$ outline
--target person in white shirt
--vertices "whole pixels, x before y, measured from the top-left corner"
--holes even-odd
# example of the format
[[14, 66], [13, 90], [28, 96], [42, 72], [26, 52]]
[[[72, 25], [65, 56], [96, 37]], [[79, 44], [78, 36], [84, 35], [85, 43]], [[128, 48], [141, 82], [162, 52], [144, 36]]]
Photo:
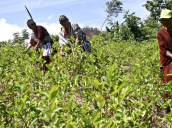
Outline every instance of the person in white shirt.
[[[66, 16], [62, 15], [59, 17], [59, 21], [62, 26], [62, 27], [59, 33], [59, 43], [61, 50], [60, 48], [60, 53], [63, 57], [65, 55], [64, 52], [64, 45], [71, 47], [69, 43], [69, 41], [73, 44], [78, 43], [76, 44], [83, 45], [81, 46], [84, 51], [91, 52], [91, 46], [90, 42], [86, 39], [86, 36], [82, 29], [80, 28], [78, 24], [73, 22], [69, 22], [68, 18]], [[70, 39], [70, 37], [74, 37], [75, 38], [75, 42], [72, 42]]]

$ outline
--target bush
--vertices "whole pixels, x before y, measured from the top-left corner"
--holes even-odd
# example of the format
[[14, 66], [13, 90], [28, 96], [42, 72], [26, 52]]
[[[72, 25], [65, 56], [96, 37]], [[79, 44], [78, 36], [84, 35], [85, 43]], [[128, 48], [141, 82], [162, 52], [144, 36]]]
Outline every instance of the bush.
[[[79, 50], [76, 48], [76, 54], [70, 54], [64, 57], [63, 57], [58, 53], [52, 57], [53, 61], [51, 64], [47, 65], [49, 70], [45, 75], [41, 68], [44, 62], [42, 62], [42, 55], [32, 50], [25, 54], [23, 54], [24, 47], [17, 45], [14, 47], [7, 45], [0, 49], [0, 53], [4, 53], [0, 57], [0, 91], [1, 97], [0, 114], [0, 121], [1, 127], [85, 127], [160, 127], [167, 124], [157, 123], [164, 119], [159, 117], [155, 111], [163, 109], [169, 105], [171, 100], [167, 100], [164, 103], [163, 96], [164, 92], [168, 91], [172, 95], [171, 86], [162, 86], [159, 65], [159, 50], [157, 41], [153, 41], [149, 42], [145, 41], [136, 44], [132, 42], [128, 43], [124, 40], [118, 43], [95, 36], [91, 41], [92, 45], [92, 54], [77, 52]], [[172, 125], [170, 114], [166, 116], [169, 125]], [[57, 42], [53, 45], [59, 49]]]

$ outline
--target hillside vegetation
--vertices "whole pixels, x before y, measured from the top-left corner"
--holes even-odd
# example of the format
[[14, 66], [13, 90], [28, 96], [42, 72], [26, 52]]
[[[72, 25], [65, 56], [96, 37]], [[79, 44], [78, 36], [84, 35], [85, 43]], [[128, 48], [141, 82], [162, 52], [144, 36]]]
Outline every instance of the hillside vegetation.
[[[20, 44], [16, 45], [11, 44], [0, 47], [0, 93], [1, 97], [0, 102], [0, 123], [1, 127], [47, 127], [51, 128], [54, 127], [58, 128], [63, 127], [67, 128], [78, 127], [98, 128], [137, 127], [172, 127], [172, 113], [162, 116], [158, 113], [170, 105], [171, 100], [165, 100], [163, 97], [167, 91], [170, 95], [172, 92], [172, 86], [162, 86], [159, 59], [159, 49], [157, 40], [137, 42], [135, 41], [128, 41], [114, 42], [113, 40], [95, 36], [91, 41], [92, 46], [92, 50], [91, 54], [77, 52], [78, 49], [75, 49], [75, 56], [71, 54], [63, 57], [58, 53], [52, 57], [53, 61], [52, 63], [48, 65], [49, 70], [44, 76], [44, 72], [41, 68], [43, 64], [41, 54], [39, 54], [33, 49], [27, 53], [23, 53], [25, 47]], [[55, 42], [54, 46], [59, 50], [58, 42]]]

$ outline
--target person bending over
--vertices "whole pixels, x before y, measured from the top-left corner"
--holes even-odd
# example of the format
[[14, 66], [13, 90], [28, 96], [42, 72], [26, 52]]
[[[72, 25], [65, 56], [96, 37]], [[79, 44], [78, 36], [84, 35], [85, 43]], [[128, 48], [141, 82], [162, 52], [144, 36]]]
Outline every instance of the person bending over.
[[[67, 46], [71, 48], [71, 51], [70, 49], [69, 53], [73, 52], [72, 53], [75, 51], [72, 51], [72, 45], [71, 47], [70, 43], [74, 45], [75, 47], [75, 44], [80, 45], [83, 50], [84, 51], [91, 52], [91, 46], [90, 42], [86, 39], [86, 36], [82, 29], [80, 28], [78, 24], [73, 22], [69, 22], [69, 20], [65, 15], [61, 15], [59, 18], [59, 21], [62, 26], [62, 27], [59, 33], [59, 43], [61, 50], [60, 48], [60, 53], [63, 57], [65, 55], [64, 52], [64, 46]], [[73, 43], [70, 39], [70, 37], [74, 37], [75, 41]]]
[[26, 50], [25, 51], [25, 52], [29, 50], [31, 47], [35, 47], [37, 52], [39, 47], [42, 51], [43, 49], [43, 53], [42, 57], [45, 62], [46, 60], [46, 63], [44, 63], [43, 68], [46, 72], [48, 69], [46, 66], [46, 64], [52, 63], [51, 62], [51, 58], [50, 60], [49, 55], [51, 55], [53, 51], [52, 50], [52, 46], [54, 42], [52, 40], [48, 32], [43, 26], [37, 25], [36, 24], [32, 19], [28, 20], [27, 23], [28, 26], [32, 31], [30, 42], [30, 43]]

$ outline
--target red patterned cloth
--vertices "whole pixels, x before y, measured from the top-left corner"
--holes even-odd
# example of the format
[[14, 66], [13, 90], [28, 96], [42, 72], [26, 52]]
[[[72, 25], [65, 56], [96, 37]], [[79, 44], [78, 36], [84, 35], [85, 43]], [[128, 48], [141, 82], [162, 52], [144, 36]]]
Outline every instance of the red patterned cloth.
[[172, 59], [170, 59], [167, 57], [166, 56], [166, 52], [168, 51], [172, 53], [172, 38], [169, 33], [164, 27], [163, 29], [162, 29], [158, 32], [157, 37], [159, 43], [160, 53], [160, 62], [162, 74], [164, 75], [163, 81], [166, 83], [167, 82], [172, 81], [172, 74], [171, 76], [167, 76], [167, 74], [171, 74], [172, 72]]
[[[36, 42], [37, 44], [36, 40], [33, 39], [36, 38], [42, 41], [43, 41], [44, 38], [49, 35], [48, 31], [42, 26], [36, 26], [36, 31], [34, 32], [34, 36], [35, 36], [37, 37], [33, 37], [33, 34], [30, 41], [30, 43], [32, 46], [36, 46]], [[54, 42], [51, 40], [50, 42], [52, 46]]]
[[[172, 35], [170, 35], [170, 33], [164, 28], [162, 29], [158, 32], [157, 37], [159, 45], [160, 51], [160, 63], [161, 67], [160, 67], [162, 75], [164, 75], [163, 80], [164, 83], [166, 83], [170, 81], [172, 81], [172, 75], [170, 75], [169, 74], [172, 74], [172, 60], [167, 57], [166, 56], [166, 52], [168, 51], [172, 53]], [[164, 94], [165, 98], [170, 99], [172, 98], [172, 96], [170, 94], [166, 93]], [[167, 74], [169, 75], [170, 76], [167, 76]]]

